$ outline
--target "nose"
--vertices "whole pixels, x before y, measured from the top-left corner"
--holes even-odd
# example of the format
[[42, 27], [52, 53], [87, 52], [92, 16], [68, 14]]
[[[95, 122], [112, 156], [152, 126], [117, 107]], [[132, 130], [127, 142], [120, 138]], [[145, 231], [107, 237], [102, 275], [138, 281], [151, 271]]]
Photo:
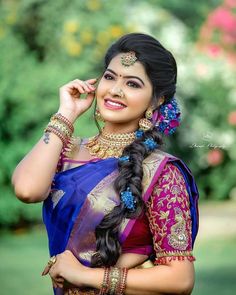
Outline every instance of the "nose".
[[109, 91], [112, 96], [117, 96], [121, 98], [124, 98], [125, 95], [123, 91], [120, 87], [114, 86], [116, 87], [112, 87]]

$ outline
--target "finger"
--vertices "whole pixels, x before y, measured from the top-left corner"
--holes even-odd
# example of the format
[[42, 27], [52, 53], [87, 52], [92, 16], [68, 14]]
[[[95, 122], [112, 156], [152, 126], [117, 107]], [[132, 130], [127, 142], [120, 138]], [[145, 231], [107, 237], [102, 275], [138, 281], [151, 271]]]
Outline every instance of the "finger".
[[71, 95], [77, 95], [77, 93], [82, 94], [80, 93], [85, 93], [85, 91], [81, 84], [74, 82], [72, 83], [71, 83], [69, 87], [69, 92], [70, 90]]
[[53, 288], [63, 288], [63, 284], [62, 283], [58, 283], [58, 282], [51, 278], [52, 282]]
[[77, 79], [73, 81], [78, 87], [83, 87], [81, 88], [85, 91], [83, 92], [90, 92], [91, 90], [89, 86], [86, 81], [82, 81], [82, 80]]
[[59, 277], [54, 280], [58, 283], [64, 283], [64, 281], [65, 281], [63, 277]]
[[74, 80], [75, 81], [72, 81], [65, 85], [65, 89], [72, 95], [76, 95], [78, 92], [81, 93], [85, 93], [85, 91], [82, 86], [80, 82], [79, 84], [79, 82]]
[[42, 273], [42, 276], [44, 276], [48, 274], [50, 269], [51, 268], [47, 265], [44, 269]]
[[53, 287], [53, 288], [57, 288], [57, 285], [55, 281], [51, 278], [52, 283]]
[[96, 89], [96, 85], [95, 85], [97, 81], [97, 79], [88, 79], [90, 80], [86, 80], [85, 82], [91, 89], [95, 90]]
[[62, 288], [63, 288], [64, 284], [64, 279], [62, 278], [59, 279], [59, 278], [55, 279], [54, 280], [54, 281], [57, 286], [57, 287]]
[[86, 80], [86, 82], [93, 85], [94, 84], [99, 80], [96, 78], [92, 78], [94, 79], [90, 79]]
[[90, 82], [85, 82], [88, 87], [89, 87], [90, 91], [95, 91], [96, 87], [89, 83]]
[[83, 87], [88, 91], [86, 92], [90, 92], [95, 90], [95, 87], [88, 82], [86, 81], [84, 81]]

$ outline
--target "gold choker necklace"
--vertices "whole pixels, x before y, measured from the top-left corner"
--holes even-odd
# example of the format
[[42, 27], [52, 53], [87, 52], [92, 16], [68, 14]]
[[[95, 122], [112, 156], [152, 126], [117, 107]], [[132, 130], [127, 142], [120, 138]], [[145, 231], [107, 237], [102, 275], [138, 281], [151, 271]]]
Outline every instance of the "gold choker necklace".
[[99, 158], [103, 158], [104, 159], [110, 157], [120, 157], [122, 154], [125, 147], [130, 144], [135, 140], [135, 132], [127, 133], [122, 133], [118, 134], [108, 133], [103, 130], [102, 130], [101, 134], [97, 135], [93, 137], [86, 143], [86, 147], [87, 147], [91, 155], [96, 156]]

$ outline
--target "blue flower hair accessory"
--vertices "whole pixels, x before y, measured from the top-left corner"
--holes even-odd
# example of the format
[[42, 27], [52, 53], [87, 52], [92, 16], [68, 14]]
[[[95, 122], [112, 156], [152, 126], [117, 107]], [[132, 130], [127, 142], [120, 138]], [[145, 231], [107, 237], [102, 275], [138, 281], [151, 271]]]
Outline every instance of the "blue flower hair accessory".
[[151, 138], [149, 138], [145, 140], [144, 143], [148, 149], [150, 151], [151, 151], [155, 150], [158, 146], [158, 144]]
[[142, 137], [144, 133], [144, 131], [140, 129], [138, 129], [135, 133], [135, 135], [137, 139]]
[[130, 190], [129, 186], [125, 191], [121, 192], [121, 199], [127, 209], [132, 210], [136, 209], [135, 208], [135, 203], [136, 203], [134, 199], [134, 197], [131, 191]]
[[174, 133], [176, 129], [180, 124], [181, 117], [180, 116], [181, 114], [179, 106], [175, 97], [174, 97], [167, 103], [163, 103], [160, 107], [158, 111], [155, 111], [152, 118], [153, 122], [158, 130], [162, 133], [166, 135], [170, 135]]
[[126, 156], [119, 157], [119, 159], [118, 159], [120, 163], [125, 162], [129, 162], [130, 158], [127, 154]]

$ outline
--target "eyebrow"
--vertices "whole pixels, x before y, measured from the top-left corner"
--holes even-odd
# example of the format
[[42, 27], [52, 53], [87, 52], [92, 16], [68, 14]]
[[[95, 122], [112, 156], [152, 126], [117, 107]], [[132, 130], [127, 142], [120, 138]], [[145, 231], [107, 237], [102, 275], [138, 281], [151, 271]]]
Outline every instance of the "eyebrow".
[[[136, 76], [132, 76], [128, 75], [130, 76], [122, 76], [125, 78], [131, 78], [138, 79], [143, 85], [144, 87], [145, 85], [142, 79]], [[119, 75], [112, 70], [108, 68], [105, 70], [108, 71], [112, 73], [116, 76], [117, 76]]]

